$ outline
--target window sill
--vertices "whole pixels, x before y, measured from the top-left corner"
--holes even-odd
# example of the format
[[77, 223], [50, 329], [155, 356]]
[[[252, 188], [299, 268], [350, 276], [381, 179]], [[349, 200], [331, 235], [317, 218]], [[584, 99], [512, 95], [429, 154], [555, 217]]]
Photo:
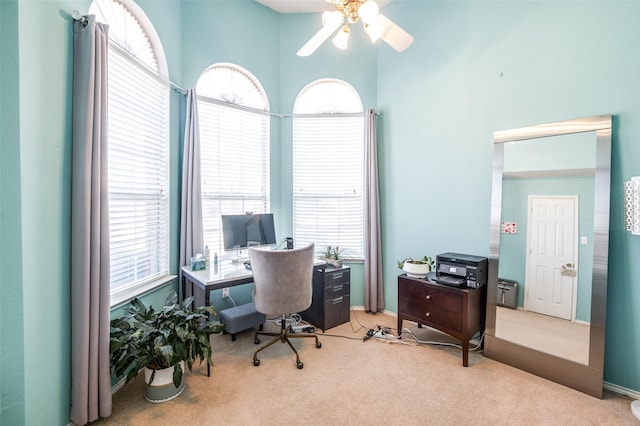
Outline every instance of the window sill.
[[168, 275], [153, 281], [141, 284], [140, 285], [124, 289], [111, 294], [110, 308], [113, 309], [125, 304], [135, 297], [138, 297], [162, 287], [173, 282], [177, 277], [177, 275]]

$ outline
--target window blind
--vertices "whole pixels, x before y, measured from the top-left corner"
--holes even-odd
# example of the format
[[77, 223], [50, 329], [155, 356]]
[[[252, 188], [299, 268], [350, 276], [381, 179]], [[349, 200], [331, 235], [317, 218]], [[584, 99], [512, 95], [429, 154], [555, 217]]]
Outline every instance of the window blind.
[[225, 214], [238, 214], [247, 212], [260, 213], [269, 211], [270, 184], [269, 179], [269, 116], [262, 111], [252, 111], [248, 108], [238, 108], [209, 101], [201, 97], [198, 102], [201, 151], [201, 180], [204, 240], [210, 251], [221, 253], [223, 249], [222, 233], [220, 215]]
[[111, 292], [121, 292], [169, 275], [169, 127], [169, 85], [133, 58], [112, 45], [109, 50], [108, 173], [111, 280]]
[[325, 246], [339, 247], [346, 250], [346, 254], [355, 259], [363, 259], [363, 188], [364, 166], [364, 118], [362, 114], [334, 115], [295, 115], [293, 121], [293, 181], [294, 235], [297, 247], [312, 242], [316, 244], [317, 251], [321, 251]]

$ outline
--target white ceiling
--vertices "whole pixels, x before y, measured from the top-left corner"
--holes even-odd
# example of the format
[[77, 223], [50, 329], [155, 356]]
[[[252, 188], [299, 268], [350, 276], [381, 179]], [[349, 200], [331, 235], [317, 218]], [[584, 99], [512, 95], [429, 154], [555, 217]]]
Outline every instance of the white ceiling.
[[320, 12], [334, 9], [331, 3], [325, 0], [256, 0], [257, 2], [278, 12], [283, 13], [309, 13]]
[[[259, 3], [280, 13], [318, 13], [327, 10], [334, 10], [334, 9], [330, 0], [255, 0]], [[378, 0], [377, 2], [380, 7], [381, 8], [393, 0]]]

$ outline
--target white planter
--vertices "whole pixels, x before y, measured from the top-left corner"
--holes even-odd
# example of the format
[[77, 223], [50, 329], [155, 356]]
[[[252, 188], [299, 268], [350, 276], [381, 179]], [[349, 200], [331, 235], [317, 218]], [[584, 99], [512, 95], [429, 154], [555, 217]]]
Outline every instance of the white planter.
[[411, 263], [405, 260], [403, 267], [404, 272], [410, 277], [417, 278], [426, 278], [428, 273], [430, 272], [430, 268], [429, 264], [421, 264]]
[[180, 395], [184, 390], [185, 365], [184, 360], [180, 362], [183, 372], [182, 381], [178, 387], [175, 387], [173, 380], [174, 367], [156, 370], [155, 375], [151, 384], [149, 384], [153, 370], [146, 368], [144, 368], [146, 388], [145, 397], [148, 401], [155, 403], [159, 403], [168, 401]]
[[342, 260], [337, 260], [330, 258], [324, 258], [325, 262], [330, 265], [338, 268], [342, 266]]

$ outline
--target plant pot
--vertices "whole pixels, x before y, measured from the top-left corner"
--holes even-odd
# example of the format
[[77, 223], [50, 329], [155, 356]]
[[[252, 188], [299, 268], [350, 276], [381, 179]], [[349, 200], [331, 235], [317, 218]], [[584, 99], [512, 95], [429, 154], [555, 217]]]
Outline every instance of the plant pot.
[[417, 278], [426, 278], [428, 273], [430, 272], [430, 268], [429, 264], [424, 263], [424, 264], [415, 263], [411, 263], [405, 260], [403, 267], [404, 272], [410, 277]]
[[342, 260], [337, 260], [329, 258], [324, 258], [325, 262], [330, 265], [338, 268], [342, 266]]
[[[179, 386], [175, 387], [173, 380], [173, 376], [174, 366], [168, 368], [156, 370], [153, 382], [149, 384], [153, 370], [148, 368], [144, 368], [146, 388], [145, 397], [149, 402], [156, 403], [160, 403], [168, 401], [180, 395], [183, 391], [185, 386], [184, 381], [185, 374], [183, 373], [182, 380]], [[185, 365], [184, 360], [180, 362], [183, 371], [185, 371]]]

